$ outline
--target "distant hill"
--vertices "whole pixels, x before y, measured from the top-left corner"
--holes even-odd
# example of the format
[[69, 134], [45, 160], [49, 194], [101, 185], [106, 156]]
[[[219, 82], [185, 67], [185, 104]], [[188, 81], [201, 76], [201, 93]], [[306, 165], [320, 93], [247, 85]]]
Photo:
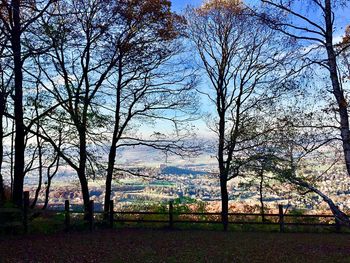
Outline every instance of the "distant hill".
[[190, 169], [186, 169], [173, 166], [168, 166], [163, 168], [162, 168], [160, 173], [164, 175], [170, 174], [185, 175], [191, 175], [189, 174], [196, 175], [202, 175], [206, 174], [206, 172], [200, 171], [195, 171]]

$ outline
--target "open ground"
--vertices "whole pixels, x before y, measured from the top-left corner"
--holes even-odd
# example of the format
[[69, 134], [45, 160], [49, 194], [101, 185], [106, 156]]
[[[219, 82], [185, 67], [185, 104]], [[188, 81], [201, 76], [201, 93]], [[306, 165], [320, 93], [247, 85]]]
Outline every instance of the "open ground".
[[229, 232], [198, 230], [133, 229], [118, 229], [116, 230], [99, 230], [91, 233], [87, 232], [58, 233], [49, 235], [36, 234], [23, 236], [0, 237], [0, 263], [13, 262], [19, 263], [24, 262], [251, 262], [285, 263], [292, 262], [350, 262], [350, 234], [314, 233], [266, 233], [244, 232]]

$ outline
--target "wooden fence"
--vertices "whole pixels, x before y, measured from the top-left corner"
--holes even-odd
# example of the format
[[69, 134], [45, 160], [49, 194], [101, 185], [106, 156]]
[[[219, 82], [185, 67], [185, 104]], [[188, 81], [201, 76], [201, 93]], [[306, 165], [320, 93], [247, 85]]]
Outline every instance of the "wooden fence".
[[[191, 223], [198, 224], [221, 224], [221, 213], [209, 212], [178, 212], [174, 210], [174, 206], [172, 201], [169, 202], [168, 207], [168, 211], [164, 212], [128, 211], [114, 211], [114, 200], [110, 200], [108, 215], [104, 216], [110, 228], [113, 228], [114, 223], [118, 222], [121, 223], [161, 223], [168, 226], [169, 228], [173, 228], [175, 224]], [[315, 215], [307, 214], [303, 215], [289, 214], [284, 214], [282, 205], [279, 205], [279, 213], [275, 214], [264, 214], [264, 218], [275, 218], [275, 220], [267, 221], [261, 222], [263, 221], [233, 220], [229, 220], [229, 224], [244, 225], [274, 225], [279, 226], [279, 232], [285, 232], [286, 226], [310, 226], [333, 227], [336, 232], [341, 232], [341, 223], [332, 215]], [[262, 217], [262, 214], [256, 213], [228, 213], [229, 218], [240, 218], [253, 217], [257, 218]], [[319, 219], [317, 223], [311, 222], [289, 222], [289, 219], [297, 219], [295, 218], [322, 219], [326, 219], [334, 221], [334, 223], [321, 223]], [[69, 201], [66, 199], [65, 208], [65, 228], [69, 230], [70, 213], [77, 213], [77, 211], [71, 211], [69, 208]], [[94, 225], [93, 201], [90, 201], [88, 215], [89, 228], [93, 231]], [[163, 219], [145, 218], [143, 218], [149, 216], [158, 216]], [[216, 220], [208, 219], [195, 219], [199, 217], [200, 218], [216, 217]], [[103, 212], [95, 212], [98, 214], [103, 214]], [[187, 219], [180, 219], [185, 216]]]
[[[113, 228], [115, 222], [159, 223], [166, 224], [169, 228], [173, 228], [175, 224], [191, 223], [196, 224], [221, 224], [221, 213], [205, 212], [206, 213], [194, 212], [179, 212], [175, 210], [172, 202], [169, 202], [166, 212], [125, 211], [114, 211], [114, 200], [110, 200], [109, 208], [110, 207], [108, 214], [104, 215], [104, 222], [107, 223], [110, 228]], [[258, 213], [228, 213], [229, 219], [236, 219], [234, 220], [229, 220], [229, 224], [250, 225], [274, 225], [279, 226], [279, 231], [284, 233], [286, 226], [313, 226], [334, 227], [336, 232], [341, 232], [341, 223], [332, 215], [307, 215], [285, 214], [283, 211], [283, 206], [279, 204], [279, 213], [273, 214], [264, 214], [264, 218], [272, 218], [268, 221], [257, 221], [256, 218], [260, 218], [263, 216]], [[81, 211], [71, 210], [69, 201], [66, 199], [64, 211], [50, 211], [54, 213], [64, 213], [64, 227], [67, 232], [71, 227], [71, 213], [85, 213]], [[28, 230], [29, 197], [29, 193], [25, 191], [23, 208], [21, 209], [22, 213], [22, 223], [25, 234]], [[88, 226], [91, 231], [94, 229], [95, 214], [103, 214], [103, 212], [94, 212], [94, 202], [92, 199], [88, 205], [88, 211], [84, 216], [88, 223]], [[13, 213], [14, 209], [7, 209], [0, 208], [0, 213]], [[290, 219], [297, 219], [302, 217], [303, 221], [299, 222], [290, 222]], [[305, 222], [306, 218], [311, 219], [318, 219], [317, 222]], [[323, 218], [335, 223], [323, 222], [319, 221]], [[143, 217], [159, 217], [162, 219], [156, 219], [152, 218], [148, 219]], [[249, 217], [254, 217], [256, 220], [248, 220]]]

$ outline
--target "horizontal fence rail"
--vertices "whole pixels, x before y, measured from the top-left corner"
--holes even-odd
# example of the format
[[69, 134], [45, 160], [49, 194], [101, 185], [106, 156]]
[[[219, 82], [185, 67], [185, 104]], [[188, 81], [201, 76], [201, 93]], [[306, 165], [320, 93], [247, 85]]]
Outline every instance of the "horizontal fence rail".
[[[70, 209], [70, 202], [66, 200], [64, 206], [64, 210], [48, 210], [47, 213], [52, 214], [64, 214], [64, 230], [69, 231], [71, 224], [71, 216], [74, 215], [84, 214], [84, 219], [87, 224], [91, 232], [95, 226], [95, 216], [99, 214], [103, 216], [103, 220], [111, 229], [115, 223], [159, 223], [168, 225], [171, 229], [176, 224], [181, 224], [185, 223], [194, 224], [221, 224], [221, 218], [222, 214], [218, 212], [184, 212], [176, 211], [172, 201], [170, 201], [168, 207], [162, 212], [134, 211], [115, 211], [113, 199], [109, 201], [109, 212], [94, 211], [94, 200], [90, 201], [87, 207], [87, 211], [77, 210]], [[285, 214], [283, 210], [283, 206], [279, 204], [279, 213], [228, 213], [229, 224], [234, 225], [272, 225], [279, 226], [279, 231], [284, 232], [286, 226], [311, 226], [334, 227], [338, 233], [341, 229], [341, 224], [333, 215], [315, 214]], [[29, 232], [28, 231], [29, 196], [29, 192], [24, 192], [24, 203], [22, 209], [14, 208], [0, 208], [0, 214], [13, 213], [17, 213], [21, 210], [22, 216], [22, 225], [25, 233]], [[319, 219], [318, 222], [307, 221]], [[325, 223], [320, 219], [328, 219]], [[300, 222], [293, 222], [293, 219], [296, 219]], [[263, 220], [269, 218], [271, 220]], [[0, 227], [2, 226], [0, 220]]]
[[[274, 225], [279, 226], [280, 232], [284, 232], [286, 226], [312, 226], [335, 227], [336, 231], [340, 231], [340, 224], [336, 218], [332, 215], [316, 214], [308, 214], [304, 215], [284, 214], [282, 205], [279, 205], [279, 213], [266, 213], [263, 215], [260, 213], [228, 213], [229, 220], [229, 224], [240, 225]], [[127, 222], [148, 223], [163, 223], [167, 224], [171, 227], [175, 224], [183, 223], [206, 224], [221, 224], [221, 213], [215, 212], [182, 212], [174, 211], [172, 202], [169, 202], [169, 212], [157, 212], [135, 211], [113, 211], [112, 217], [110, 213], [110, 220], [114, 220], [109, 224], [113, 226], [113, 222], [122, 222], [129, 223]], [[320, 219], [324, 218], [328, 219], [332, 219], [335, 223], [309, 222], [288, 222], [292, 219]], [[275, 219], [270, 221], [248, 221], [246, 217], [265, 218], [270, 218]], [[167, 219], [153, 219], [144, 218], [147, 216], [162, 216], [163, 218], [168, 217]], [[204, 217], [213, 217], [217, 220], [209, 219], [200, 219]], [[126, 217], [131, 215], [131, 218]], [[235, 218], [239, 220], [234, 220]]]

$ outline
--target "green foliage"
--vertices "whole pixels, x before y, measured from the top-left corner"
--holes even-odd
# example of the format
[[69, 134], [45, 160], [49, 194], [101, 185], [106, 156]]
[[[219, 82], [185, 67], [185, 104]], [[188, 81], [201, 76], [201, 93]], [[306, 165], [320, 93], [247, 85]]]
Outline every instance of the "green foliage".
[[293, 209], [290, 210], [288, 214], [297, 216], [299, 217], [286, 217], [285, 220], [286, 222], [299, 223], [320, 223], [320, 220], [316, 217], [303, 217], [303, 215], [306, 215], [305, 210], [293, 208]]
[[5, 201], [2, 207], [5, 208], [16, 208], [16, 205], [10, 201]]
[[175, 205], [188, 204], [192, 204], [197, 202], [197, 200], [190, 197], [184, 196], [182, 197], [180, 197], [173, 200], [173, 204]]
[[188, 205], [190, 204], [194, 204], [198, 202], [198, 201], [192, 198], [184, 196], [185, 197], [180, 197], [173, 200], [174, 209], [174, 213], [176, 214], [183, 213], [187, 213], [191, 212], [191, 210]]

